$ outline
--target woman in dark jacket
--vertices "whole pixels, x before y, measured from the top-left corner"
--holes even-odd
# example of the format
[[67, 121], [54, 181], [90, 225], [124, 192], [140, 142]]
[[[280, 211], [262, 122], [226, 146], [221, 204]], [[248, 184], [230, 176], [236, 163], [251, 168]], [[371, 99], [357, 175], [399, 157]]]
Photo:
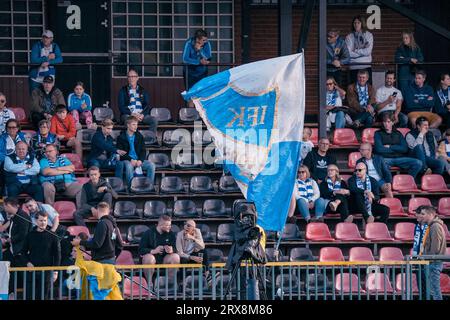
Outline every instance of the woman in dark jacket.
[[424, 62], [424, 58], [420, 48], [415, 42], [413, 33], [406, 31], [402, 33], [402, 42], [396, 51], [395, 56], [395, 62], [399, 64], [398, 69], [398, 85], [403, 94], [404, 93], [409, 84], [414, 78], [414, 74], [416, 70], [415, 64]]
[[349, 215], [348, 204], [348, 197], [350, 192], [347, 188], [346, 181], [342, 180], [339, 174], [339, 170], [337, 166], [332, 164], [327, 167], [327, 177], [323, 180], [319, 186], [321, 197], [315, 203], [316, 216], [322, 216], [324, 213], [335, 212], [339, 213], [343, 222], [353, 222], [353, 216]]

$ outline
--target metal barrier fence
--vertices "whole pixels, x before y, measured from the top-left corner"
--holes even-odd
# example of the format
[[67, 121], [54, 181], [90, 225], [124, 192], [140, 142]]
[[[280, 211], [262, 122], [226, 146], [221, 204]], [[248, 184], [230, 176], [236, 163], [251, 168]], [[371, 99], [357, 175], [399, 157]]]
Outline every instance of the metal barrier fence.
[[[260, 271], [259, 284], [260, 290], [265, 283], [267, 299], [302, 300], [430, 300], [430, 294], [428, 278], [429, 261], [368, 261], [366, 262], [274, 262], [258, 267]], [[201, 265], [194, 264], [172, 265], [137, 265], [115, 266], [122, 278], [119, 288], [124, 299], [137, 300], [167, 300], [171, 299], [192, 300], [210, 299], [215, 300], [246, 300], [246, 281], [250, 274], [251, 266], [243, 263], [231, 285], [230, 293], [225, 292], [231, 277], [223, 263], [212, 264], [207, 278]], [[16, 268], [10, 268], [12, 300], [81, 300], [81, 278], [77, 276], [77, 266], [64, 267]], [[58, 274], [56, 281], [50, 282], [53, 271]], [[153, 271], [153, 283], [148, 282], [150, 271]], [[83, 285], [87, 286], [87, 280]]]

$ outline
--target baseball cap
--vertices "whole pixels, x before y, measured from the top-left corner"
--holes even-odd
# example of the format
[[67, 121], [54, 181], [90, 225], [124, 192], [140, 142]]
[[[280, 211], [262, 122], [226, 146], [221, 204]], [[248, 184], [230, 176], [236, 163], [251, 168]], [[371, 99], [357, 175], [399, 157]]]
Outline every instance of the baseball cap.
[[53, 32], [50, 30], [45, 30], [42, 35], [43, 37], [52, 38], [54, 37]]
[[49, 75], [47, 76], [45, 76], [43, 80], [44, 83], [53, 83], [54, 81], [53, 77]]

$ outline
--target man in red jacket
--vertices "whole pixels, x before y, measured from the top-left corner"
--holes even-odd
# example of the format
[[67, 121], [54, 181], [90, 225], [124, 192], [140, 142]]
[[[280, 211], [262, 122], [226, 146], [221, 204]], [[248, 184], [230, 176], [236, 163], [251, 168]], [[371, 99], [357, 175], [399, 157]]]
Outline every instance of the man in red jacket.
[[58, 140], [60, 141], [61, 145], [67, 145], [68, 147], [72, 147], [75, 151], [75, 153], [79, 155], [80, 159], [82, 159], [82, 146], [81, 141], [77, 140], [76, 137], [77, 132], [76, 128], [76, 124], [74, 118], [69, 114], [65, 105], [58, 105], [55, 110], [55, 114], [51, 120], [51, 127], [50, 132], [56, 135]]

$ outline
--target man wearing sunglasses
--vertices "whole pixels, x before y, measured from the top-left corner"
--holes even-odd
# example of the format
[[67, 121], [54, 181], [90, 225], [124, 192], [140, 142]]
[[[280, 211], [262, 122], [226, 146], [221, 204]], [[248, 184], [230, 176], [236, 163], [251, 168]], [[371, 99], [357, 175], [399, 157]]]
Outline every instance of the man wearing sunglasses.
[[367, 167], [365, 163], [361, 162], [356, 165], [355, 173], [350, 179], [349, 177], [348, 185], [350, 192], [350, 211], [356, 213], [362, 213], [363, 217], [367, 223], [374, 223], [376, 218], [380, 222], [386, 223], [389, 216], [390, 210], [386, 205], [379, 204], [380, 197], [378, 184], [376, 180], [368, 175], [367, 171]]

